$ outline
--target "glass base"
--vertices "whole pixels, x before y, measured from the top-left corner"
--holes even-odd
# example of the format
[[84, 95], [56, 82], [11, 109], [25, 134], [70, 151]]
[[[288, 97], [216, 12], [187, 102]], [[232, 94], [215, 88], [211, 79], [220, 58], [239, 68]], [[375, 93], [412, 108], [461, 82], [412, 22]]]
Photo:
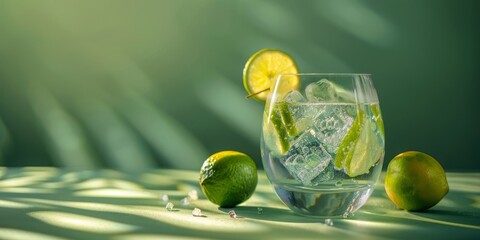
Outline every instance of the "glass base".
[[348, 218], [357, 210], [366, 203], [367, 200], [372, 193], [374, 186], [372, 185], [360, 185], [353, 187], [345, 188], [311, 189], [297, 188], [286, 185], [274, 185], [275, 190], [280, 199], [293, 211], [298, 214], [312, 217], [327, 218]]

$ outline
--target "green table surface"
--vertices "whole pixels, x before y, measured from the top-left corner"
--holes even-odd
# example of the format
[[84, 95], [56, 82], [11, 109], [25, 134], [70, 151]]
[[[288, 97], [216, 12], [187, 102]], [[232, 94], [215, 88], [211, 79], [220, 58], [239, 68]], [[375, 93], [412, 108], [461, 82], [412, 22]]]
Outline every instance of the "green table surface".
[[[325, 224], [325, 219], [310, 218], [297, 215], [292, 212], [278, 199], [263, 172], [259, 172], [259, 183], [254, 195], [246, 202], [234, 208], [239, 217], [231, 218], [227, 213], [232, 209], [221, 209], [205, 199], [198, 186], [198, 173], [193, 171], [173, 170], [154, 170], [137, 174], [127, 174], [111, 170], [89, 170], [73, 171], [55, 168], [30, 167], [26, 168], [0, 168], [0, 239], [113, 239], [118, 240], [133, 239], [137, 240], [158, 239], [436, 239], [480, 239], [480, 173], [447, 173], [450, 191], [439, 204], [425, 212], [409, 212], [397, 209], [387, 197], [383, 187], [383, 174], [373, 194], [366, 204], [349, 219], [332, 219], [333, 225]], [[192, 190], [197, 190], [200, 198], [183, 207], [180, 202]], [[168, 211], [165, 207], [166, 203], [160, 199], [163, 194], [167, 194], [174, 205], [174, 211]], [[192, 217], [193, 208], [201, 208], [203, 217]], [[258, 214], [258, 208], [263, 208], [262, 214]]]

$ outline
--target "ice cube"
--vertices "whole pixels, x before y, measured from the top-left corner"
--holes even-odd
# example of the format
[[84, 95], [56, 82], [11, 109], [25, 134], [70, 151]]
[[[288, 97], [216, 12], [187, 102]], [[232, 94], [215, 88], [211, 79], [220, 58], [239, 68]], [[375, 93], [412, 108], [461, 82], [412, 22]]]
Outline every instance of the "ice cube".
[[325, 219], [325, 221], [324, 221], [327, 226], [333, 226], [334, 224], [332, 219]]
[[305, 93], [307, 98], [310, 102], [325, 102], [331, 100], [335, 98], [335, 90], [331, 82], [325, 79], [323, 79], [319, 81], [314, 83], [309, 84], [305, 89]]
[[352, 91], [348, 91], [326, 79], [321, 79], [319, 82], [312, 83], [307, 86], [305, 90], [305, 94], [309, 102], [355, 102], [355, 97]]
[[333, 156], [332, 159], [329, 163], [326, 163], [325, 167], [322, 172], [321, 174], [320, 174], [311, 181], [314, 186], [326, 181], [330, 180], [334, 178], [334, 169]]
[[195, 217], [201, 217], [203, 216], [202, 213], [201, 209], [197, 208], [194, 208], [193, 212], [192, 210], [192, 215]]
[[355, 105], [338, 104], [340, 105], [328, 105], [325, 110], [315, 117], [314, 124], [315, 133], [317, 138], [322, 142], [324, 147], [331, 155], [335, 155], [338, 149], [340, 144], [348, 131], [352, 127], [355, 113]]
[[296, 128], [298, 132], [304, 131], [312, 124], [314, 119], [320, 112], [324, 111], [325, 105], [313, 104], [306, 102], [293, 102], [291, 103], [287, 103], [288, 108]]
[[172, 211], [174, 207], [174, 204], [170, 202], [167, 203], [165, 208], [169, 211]]
[[232, 211], [228, 211], [230, 212], [228, 213], [231, 218], [237, 218], [237, 215], [235, 211], [234, 210], [230, 210]]
[[189, 199], [192, 200], [198, 200], [198, 194], [196, 190], [191, 190], [188, 194]]
[[330, 180], [333, 176], [333, 163], [331, 155], [325, 150], [321, 142], [316, 138], [314, 129], [311, 129], [304, 132], [293, 142], [291, 147], [284, 158], [280, 161], [290, 174], [296, 179], [304, 185], [309, 186], [314, 186], [323, 181]]
[[308, 102], [308, 101], [299, 91], [295, 90], [293, 90], [287, 94], [285, 98], [285, 102], [292, 103], [301, 103]]

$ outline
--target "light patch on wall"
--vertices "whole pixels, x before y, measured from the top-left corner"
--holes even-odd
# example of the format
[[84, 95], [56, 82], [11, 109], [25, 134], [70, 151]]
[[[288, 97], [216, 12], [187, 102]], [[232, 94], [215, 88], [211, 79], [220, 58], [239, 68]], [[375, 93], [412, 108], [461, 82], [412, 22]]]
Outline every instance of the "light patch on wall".
[[198, 81], [202, 83], [197, 85], [197, 93], [199, 100], [215, 114], [219, 116], [224, 122], [233, 126], [243, 135], [251, 141], [254, 142], [258, 142], [260, 136], [262, 117], [262, 112], [263, 104], [252, 105], [249, 101], [255, 101], [245, 99], [246, 93], [241, 87], [232, 84], [229, 80], [219, 76], [209, 77], [210, 81]]
[[57, 164], [64, 167], [81, 168], [94, 168], [96, 165], [96, 161], [93, 156], [85, 134], [77, 120], [64, 109], [56, 98], [45, 88], [38, 84], [32, 84], [30, 88], [30, 100], [32, 104], [36, 118], [42, 126], [45, 132], [45, 137], [52, 153], [56, 158]]
[[386, 19], [373, 10], [364, 5], [364, 3], [360, 1], [317, 1], [317, 8], [318, 12], [332, 23], [345, 30], [356, 37], [371, 44], [381, 46], [388, 46], [393, 42], [396, 36], [396, 32], [393, 25], [389, 23]]
[[118, 108], [123, 115], [143, 136], [154, 149], [159, 154], [165, 158], [164, 160], [170, 167], [175, 168], [197, 169], [208, 155], [207, 151], [200, 140], [199, 140], [184, 126], [168, 114], [164, 112], [149, 100], [132, 91], [128, 98], [126, 98], [125, 104]]

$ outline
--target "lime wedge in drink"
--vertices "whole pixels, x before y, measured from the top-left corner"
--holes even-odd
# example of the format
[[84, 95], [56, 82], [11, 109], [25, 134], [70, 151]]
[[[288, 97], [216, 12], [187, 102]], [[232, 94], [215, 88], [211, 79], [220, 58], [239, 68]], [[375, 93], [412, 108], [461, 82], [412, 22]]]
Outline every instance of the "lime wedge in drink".
[[286, 129], [288, 134], [290, 137], [294, 137], [299, 134], [295, 126], [295, 123], [290, 110], [287, 103], [279, 103], [281, 104], [277, 104], [279, 113], [280, 113], [283, 123]]
[[[267, 48], [259, 51], [252, 55], [245, 65], [243, 72], [243, 83], [248, 95], [260, 101], [265, 101], [272, 90], [273, 92], [275, 81], [278, 75], [287, 73], [292, 74], [299, 73], [295, 62], [291, 57], [291, 56], [284, 52], [276, 49]], [[277, 90], [279, 94], [289, 92], [292, 90], [297, 89], [300, 84], [300, 79], [296, 76], [290, 76], [283, 79]]]
[[382, 135], [382, 137], [385, 137], [384, 125], [383, 120], [381, 114], [380, 108], [378, 104], [375, 104], [371, 105], [371, 110], [373, 114], [373, 117], [379, 130]]
[[335, 168], [339, 169], [343, 169], [347, 158], [351, 158], [354, 149], [357, 141], [360, 135], [361, 130], [364, 123], [365, 113], [360, 109], [351, 127], [340, 144], [339, 148], [336, 153], [336, 158], [335, 156], [334, 164]]
[[270, 120], [277, 134], [277, 138], [279, 146], [279, 153], [283, 155], [284, 154], [289, 150], [290, 146], [288, 139], [288, 133], [282, 120], [282, 117], [278, 108], [274, 108], [270, 114]]
[[360, 109], [355, 119], [351, 128], [342, 141], [336, 155], [334, 162], [335, 169], [343, 169], [348, 176], [353, 177], [364, 174], [369, 172], [369, 170], [380, 158], [383, 153], [383, 148], [379, 139], [376, 133], [377, 130], [374, 122], [368, 117], [364, 111]]
[[275, 130], [277, 137], [278, 147], [280, 148], [278, 152], [283, 155], [289, 150], [290, 146], [289, 140], [299, 134], [295, 126], [295, 123], [290, 110], [288, 106], [288, 103], [284, 102], [279, 103], [275, 104], [270, 114], [270, 120]]

